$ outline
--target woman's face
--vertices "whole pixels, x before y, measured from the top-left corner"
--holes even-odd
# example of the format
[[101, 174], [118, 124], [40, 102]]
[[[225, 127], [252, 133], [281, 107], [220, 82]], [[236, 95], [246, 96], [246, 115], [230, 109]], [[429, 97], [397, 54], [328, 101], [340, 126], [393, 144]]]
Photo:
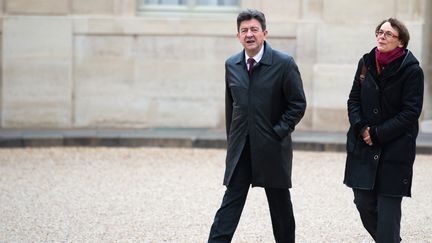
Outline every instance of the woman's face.
[[377, 43], [377, 47], [379, 51], [384, 53], [389, 52], [393, 50], [397, 47], [403, 47], [403, 45], [399, 39], [399, 34], [397, 30], [393, 28], [389, 22], [385, 22], [376, 33]]

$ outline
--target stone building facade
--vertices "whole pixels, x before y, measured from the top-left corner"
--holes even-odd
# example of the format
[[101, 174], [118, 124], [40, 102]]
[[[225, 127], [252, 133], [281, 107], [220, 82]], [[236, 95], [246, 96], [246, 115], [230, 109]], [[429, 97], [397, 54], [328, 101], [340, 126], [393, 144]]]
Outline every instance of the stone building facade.
[[[432, 57], [432, 3], [428, 0], [372, 0], [356, 1], [322, 0], [247, 0], [222, 1], [174, 0], [162, 1], [140, 0], [0, 0], [1, 83], [0, 88], [0, 125], [1, 129], [54, 128], [150, 128], [157, 127], [224, 128], [224, 61], [228, 57], [242, 49], [236, 38], [236, 16], [239, 10], [245, 8], [258, 8], [266, 14], [269, 34], [268, 40], [272, 47], [288, 52], [296, 58], [302, 74], [308, 102], [308, 110], [298, 129], [324, 131], [345, 131], [347, 127], [346, 102], [356, 66], [360, 56], [374, 46], [374, 27], [382, 19], [394, 16], [405, 22], [412, 36], [409, 47], [420, 60], [426, 75], [426, 96], [422, 122], [423, 131], [431, 130], [428, 122], [432, 117], [431, 97]], [[157, 5], [168, 1], [171, 5]]]

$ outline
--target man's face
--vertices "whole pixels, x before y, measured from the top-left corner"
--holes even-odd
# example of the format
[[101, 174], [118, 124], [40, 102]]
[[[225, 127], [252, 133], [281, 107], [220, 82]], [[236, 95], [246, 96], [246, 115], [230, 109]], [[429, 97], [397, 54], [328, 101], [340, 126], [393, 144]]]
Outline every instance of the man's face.
[[263, 31], [261, 25], [259, 21], [255, 19], [245, 20], [240, 23], [239, 32], [237, 33], [237, 37], [244, 48], [248, 56], [253, 57], [259, 52], [262, 47], [267, 35], [267, 30]]

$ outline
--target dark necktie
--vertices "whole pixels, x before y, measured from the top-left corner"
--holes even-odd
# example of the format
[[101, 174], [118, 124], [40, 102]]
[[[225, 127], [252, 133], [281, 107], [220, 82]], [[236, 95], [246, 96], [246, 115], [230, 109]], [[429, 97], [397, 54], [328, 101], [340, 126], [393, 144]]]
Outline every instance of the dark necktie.
[[249, 75], [251, 75], [253, 70], [253, 68], [255, 61], [253, 58], [249, 58], [247, 61], [249, 69], [248, 70]]

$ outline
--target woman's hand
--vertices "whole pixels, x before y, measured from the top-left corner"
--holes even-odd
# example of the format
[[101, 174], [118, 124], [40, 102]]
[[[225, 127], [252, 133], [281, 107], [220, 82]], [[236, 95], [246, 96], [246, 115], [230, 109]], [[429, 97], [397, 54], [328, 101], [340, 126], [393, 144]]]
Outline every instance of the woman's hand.
[[361, 133], [364, 142], [368, 145], [371, 146], [373, 145], [370, 133], [369, 130], [370, 132], [370, 127], [365, 127], [367, 128], [363, 129], [362, 134]]

